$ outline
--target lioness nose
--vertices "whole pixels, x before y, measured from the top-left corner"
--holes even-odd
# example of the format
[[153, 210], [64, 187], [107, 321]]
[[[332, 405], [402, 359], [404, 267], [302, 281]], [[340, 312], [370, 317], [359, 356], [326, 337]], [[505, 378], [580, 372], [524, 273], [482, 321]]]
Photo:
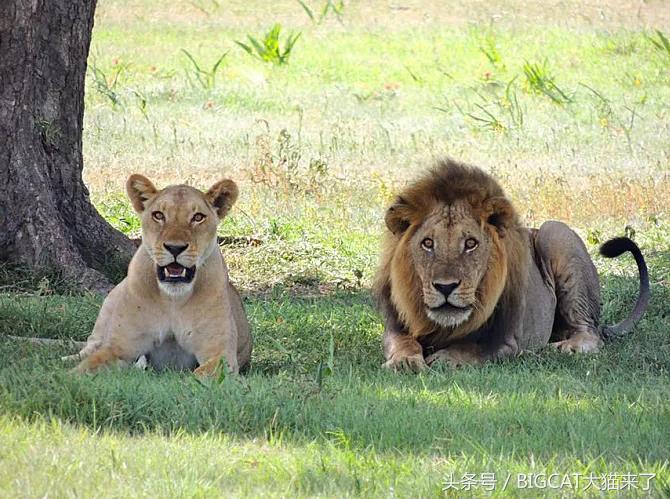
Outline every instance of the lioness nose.
[[437, 290], [447, 299], [451, 293], [460, 285], [460, 281], [456, 282], [444, 283], [433, 282], [433, 287]]
[[187, 249], [188, 245], [189, 244], [183, 245], [176, 245], [164, 244], [165, 249], [169, 251], [175, 258], [185, 250]]

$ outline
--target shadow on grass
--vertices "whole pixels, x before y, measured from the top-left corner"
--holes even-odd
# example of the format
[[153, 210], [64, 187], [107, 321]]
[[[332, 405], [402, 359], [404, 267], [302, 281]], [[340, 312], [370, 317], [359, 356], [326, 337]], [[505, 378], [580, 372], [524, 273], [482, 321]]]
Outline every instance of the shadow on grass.
[[55, 418], [73, 424], [136, 434], [158, 430], [168, 432], [185, 431], [195, 433], [218, 431], [243, 439], [281, 439], [286, 442], [304, 443], [313, 440], [330, 440], [353, 449], [373, 448], [379, 451], [397, 451], [436, 455], [471, 453], [482, 455], [532, 454], [540, 458], [568, 456], [586, 461], [598, 455], [611, 459], [659, 460], [667, 457], [666, 439], [670, 420], [666, 402], [670, 394], [664, 376], [634, 374], [603, 359], [562, 359], [550, 354], [544, 360], [530, 359], [480, 369], [446, 370], [420, 375], [398, 375], [341, 364], [321, 388], [310, 377], [285, 371], [270, 377], [260, 374], [203, 385], [189, 375], [107, 371], [95, 376], [77, 377], [65, 371], [53, 358], [46, 360], [39, 353], [8, 351], [3, 343], [3, 355], [13, 355], [16, 362], [0, 371], [2, 412], [30, 419], [37, 417]]
[[[251, 375], [218, 383], [201, 383], [189, 374], [107, 370], [93, 376], [74, 376], [58, 359], [66, 351], [0, 340], [0, 355], [9, 361], [0, 371], [0, 411], [23, 418], [55, 418], [71, 424], [135, 434], [150, 431], [222, 432], [243, 439], [282, 439], [287, 442], [329, 441], [349, 448], [443, 456], [466, 453], [479, 456], [532, 455], [549, 459], [564, 457], [586, 461], [600, 455], [607, 459], [660, 460], [667, 458], [670, 386], [667, 382], [670, 365], [667, 309], [670, 296], [666, 287], [655, 288], [650, 310], [631, 336], [611, 343], [596, 356], [566, 356], [546, 351], [507, 363], [457, 370], [439, 369], [420, 375], [381, 372], [380, 321], [368, 292], [341, 292], [318, 296], [298, 296], [291, 290], [279, 288], [262, 297], [248, 297], [245, 301], [256, 339]], [[20, 298], [4, 297], [2, 330], [9, 333], [23, 320], [30, 320], [36, 336], [55, 333], [52, 322], [56, 317], [68, 317], [57, 337], [86, 334], [97, 312], [96, 301], [82, 302], [82, 297], [32, 298], [50, 312], [28, 309], [22, 315], [12, 308]], [[619, 321], [633, 306], [639, 283], [632, 277], [604, 276], [605, 320]], [[334, 373], [319, 380], [316, 373], [319, 362], [327, 360], [331, 336], [335, 345]]]

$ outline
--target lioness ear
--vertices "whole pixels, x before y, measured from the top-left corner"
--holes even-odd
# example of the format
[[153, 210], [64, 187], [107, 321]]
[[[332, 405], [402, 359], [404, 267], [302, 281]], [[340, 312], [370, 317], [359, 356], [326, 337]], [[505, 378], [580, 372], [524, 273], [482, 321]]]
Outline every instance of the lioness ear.
[[392, 205], [387, 210], [385, 216], [385, 223], [389, 230], [394, 234], [402, 234], [410, 225], [410, 221], [411, 207], [402, 197], [398, 197]]
[[505, 237], [506, 231], [514, 222], [516, 217], [516, 212], [510, 201], [503, 197], [496, 197], [486, 200], [483, 207], [484, 209], [484, 218], [487, 223], [494, 226], [501, 237]]
[[137, 174], [133, 174], [128, 179], [126, 183], [126, 188], [127, 194], [136, 212], [141, 213], [145, 208], [146, 204], [157, 192], [157, 191], [153, 184], [144, 176]]
[[214, 207], [220, 219], [222, 219], [230, 210], [238, 198], [238, 188], [235, 182], [229, 179], [225, 179], [216, 183], [209, 189], [205, 195], [208, 200]]

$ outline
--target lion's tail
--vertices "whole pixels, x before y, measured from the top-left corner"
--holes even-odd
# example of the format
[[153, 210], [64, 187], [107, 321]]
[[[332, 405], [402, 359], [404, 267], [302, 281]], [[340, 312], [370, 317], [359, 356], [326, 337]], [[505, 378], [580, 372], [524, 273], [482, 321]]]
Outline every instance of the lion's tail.
[[640, 280], [640, 289], [636, 304], [632, 312], [627, 318], [615, 325], [602, 327], [602, 333], [605, 338], [610, 338], [624, 333], [630, 331], [643, 315], [647, 308], [650, 296], [649, 276], [647, 266], [639, 247], [630, 239], [626, 237], [618, 237], [606, 241], [600, 248], [600, 254], [608, 258], [612, 258], [617, 257], [626, 252], [631, 252], [635, 259], [638, 269]]

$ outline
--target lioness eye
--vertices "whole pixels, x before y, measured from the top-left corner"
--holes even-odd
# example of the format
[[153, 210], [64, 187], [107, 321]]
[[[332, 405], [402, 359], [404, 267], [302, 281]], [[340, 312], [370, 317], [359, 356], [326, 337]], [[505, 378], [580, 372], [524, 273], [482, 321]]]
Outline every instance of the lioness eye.
[[202, 222], [206, 217], [204, 214], [200, 213], [195, 213], [192, 218], [192, 222], [197, 223]]
[[426, 250], [432, 250], [434, 246], [434, 241], [430, 238], [425, 238], [421, 243], [422, 248], [423, 248]]
[[473, 238], [469, 238], [465, 240], [464, 246], [466, 251], [471, 251], [475, 249], [478, 245], [478, 241]]
[[163, 221], [165, 218], [163, 213], [159, 211], [156, 211], [152, 212], [152, 218], [157, 221]]

